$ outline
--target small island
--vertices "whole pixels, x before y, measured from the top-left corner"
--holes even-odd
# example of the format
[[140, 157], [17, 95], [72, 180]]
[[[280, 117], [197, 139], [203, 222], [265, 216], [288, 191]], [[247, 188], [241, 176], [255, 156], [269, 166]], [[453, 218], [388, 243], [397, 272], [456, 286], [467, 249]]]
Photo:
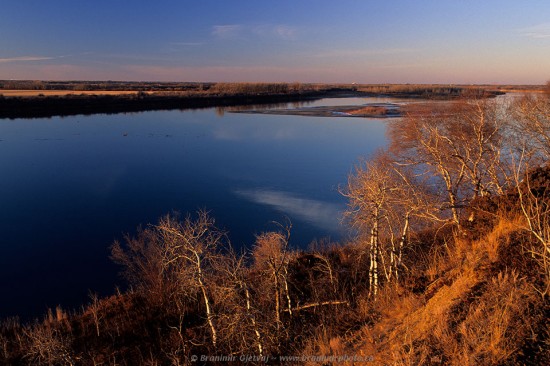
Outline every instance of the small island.
[[317, 116], [318, 117], [351, 117], [374, 118], [379, 118], [398, 117], [402, 116], [400, 105], [393, 103], [368, 103], [370, 104], [345, 106], [330, 106], [287, 108], [264, 109], [240, 110], [234, 110], [229, 112], [236, 113], [268, 114], [283, 115]]

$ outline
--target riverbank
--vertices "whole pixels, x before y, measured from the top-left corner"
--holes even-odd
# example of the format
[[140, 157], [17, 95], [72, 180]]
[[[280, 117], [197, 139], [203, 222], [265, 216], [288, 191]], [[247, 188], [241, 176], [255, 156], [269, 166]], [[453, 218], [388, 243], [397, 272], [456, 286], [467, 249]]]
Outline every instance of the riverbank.
[[[0, 118], [41, 118], [59, 116], [122, 113], [155, 110], [187, 109], [244, 105], [284, 103], [314, 100], [324, 98], [385, 96], [403, 98], [442, 99], [454, 99], [473, 95], [485, 97], [492, 97], [505, 93], [494, 88], [465, 86], [425, 86], [417, 85], [395, 86], [371, 86], [330, 84], [270, 83], [154, 83], [122, 82], [82, 82], [0, 81]], [[334, 112], [344, 115], [349, 114], [362, 117], [395, 115], [392, 108], [385, 110], [355, 111], [339, 110]], [[330, 112], [316, 111], [317, 115]]]
[[10, 97], [0, 97], [0, 118], [38, 118], [58, 116], [123, 113], [156, 110], [187, 109], [269, 103], [278, 103], [311, 100], [327, 97], [334, 97], [339, 92], [321, 91], [310, 91], [312, 92], [265, 95], [205, 95], [167, 94], [149, 94], [142, 92], [110, 95], [106, 94], [88, 94], [56, 96]]

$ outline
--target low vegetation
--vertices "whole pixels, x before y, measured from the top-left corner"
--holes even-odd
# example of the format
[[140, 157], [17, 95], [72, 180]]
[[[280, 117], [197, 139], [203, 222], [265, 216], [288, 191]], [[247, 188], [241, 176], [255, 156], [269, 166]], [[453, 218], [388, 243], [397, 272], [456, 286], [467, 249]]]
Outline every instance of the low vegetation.
[[[367, 94], [384, 95], [398, 97], [430, 99], [452, 99], [468, 97], [493, 97], [497, 95], [501, 95], [505, 93], [507, 89], [505, 86], [500, 87], [488, 85], [452, 85], [430, 84], [376, 84], [372, 85], [357, 85], [356, 90]], [[540, 85], [529, 88], [540, 89]]]
[[360, 108], [351, 110], [346, 113], [348, 113], [352, 115], [370, 115], [383, 116], [391, 113], [392, 111], [386, 107], [384, 106], [367, 106]]
[[550, 364], [550, 225], [550, 99], [544, 94], [517, 99], [508, 105], [484, 98], [463, 99], [427, 114], [411, 114], [389, 124], [390, 146], [358, 165], [341, 192], [350, 200], [346, 220], [356, 237], [348, 243], [313, 242], [308, 250], [291, 249], [288, 244], [292, 231], [290, 223], [282, 223], [272, 231], [259, 234], [248, 252], [236, 253], [206, 211], [187, 217], [167, 216], [112, 247], [112, 257], [121, 267], [131, 289], [102, 300], [93, 294], [84, 310], [68, 314], [60, 308], [31, 324], [21, 324], [15, 319], [5, 320], [0, 327], [0, 362], [5, 364], [72, 365], [181, 365], [196, 361], [205, 364], [252, 357], [260, 363], [285, 364], [291, 355], [294, 364], [352, 364], [354, 358], [389, 365], [475, 365]]

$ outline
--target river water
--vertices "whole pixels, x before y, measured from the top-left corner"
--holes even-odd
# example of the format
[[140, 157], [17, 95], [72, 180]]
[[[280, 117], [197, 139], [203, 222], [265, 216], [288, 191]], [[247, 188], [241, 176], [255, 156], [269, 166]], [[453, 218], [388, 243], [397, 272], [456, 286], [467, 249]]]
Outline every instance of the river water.
[[[209, 210], [217, 225], [228, 232], [234, 247], [252, 246], [255, 234], [276, 228], [272, 221], [284, 222], [287, 216], [292, 222], [291, 246], [305, 249], [314, 239], [346, 240], [346, 229], [339, 223], [346, 201], [337, 191], [359, 160], [386, 144], [384, 119], [247, 114], [211, 108], [200, 110], [143, 112], [139, 113], [5, 120], [0, 121], [0, 318], [18, 314], [25, 318], [41, 315], [50, 307], [74, 308], [86, 302], [90, 291], [105, 295], [113, 292], [116, 285], [124, 283], [117, 275], [119, 268], [109, 260], [109, 246], [116, 240], [122, 240], [125, 233], [133, 234], [138, 226], [156, 222], [159, 216], [172, 212], [192, 213], [199, 209]], [[318, 100], [307, 106], [349, 105], [370, 102], [392, 102], [391, 99], [342, 98]]]

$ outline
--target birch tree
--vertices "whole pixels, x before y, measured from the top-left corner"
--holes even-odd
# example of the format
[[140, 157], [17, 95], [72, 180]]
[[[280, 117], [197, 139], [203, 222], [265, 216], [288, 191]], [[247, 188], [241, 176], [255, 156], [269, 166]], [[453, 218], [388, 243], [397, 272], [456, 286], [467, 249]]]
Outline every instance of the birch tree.
[[200, 292], [205, 311], [205, 316], [211, 335], [211, 344], [216, 349], [218, 337], [210, 290], [208, 285], [209, 265], [217, 253], [217, 248], [225, 235], [214, 227], [214, 222], [205, 211], [200, 211], [196, 220], [188, 216], [184, 221], [178, 221], [169, 216], [162, 218], [156, 227], [162, 237], [162, 265], [164, 270], [178, 274], [180, 278], [188, 280], [181, 284], [185, 286], [191, 285], [197, 288]]
[[286, 227], [282, 232], [269, 232], [258, 235], [252, 251], [252, 255], [254, 260], [254, 270], [258, 272], [267, 280], [266, 285], [271, 293], [272, 302], [274, 305], [273, 316], [277, 332], [281, 331], [282, 325], [281, 315], [285, 309], [291, 318], [293, 314], [292, 300], [290, 296], [288, 278], [288, 268], [291, 258], [291, 254], [288, 247], [290, 235], [290, 227]]
[[410, 114], [403, 119], [391, 123], [388, 131], [390, 138], [390, 149], [399, 159], [401, 164], [413, 167], [418, 174], [423, 174], [431, 179], [426, 181], [442, 188], [441, 195], [446, 203], [444, 208], [449, 211], [450, 218], [455, 225], [460, 226], [461, 212], [468, 202], [476, 197], [502, 193], [511, 180], [507, 150], [508, 142], [507, 138], [508, 120], [501, 103], [480, 99], [472, 99], [453, 103], [449, 105], [434, 109], [428, 113]]
[[214, 296], [219, 304], [220, 333], [222, 333], [228, 348], [240, 354], [248, 354], [253, 353], [263, 357], [269, 342], [265, 341], [265, 334], [271, 330], [263, 323], [261, 315], [262, 311], [259, 306], [250, 279], [250, 268], [245, 264], [246, 260], [245, 255], [238, 255], [232, 250], [227, 254], [221, 257], [213, 264], [218, 274], [216, 290]]
[[403, 265], [403, 252], [406, 247], [410, 230], [424, 221], [437, 222], [444, 221], [439, 214], [438, 199], [426, 189], [426, 185], [418, 182], [413, 170], [409, 167], [398, 164], [395, 158], [387, 151], [379, 151], [373, 158], [356, 167], [354, 173], [350, 175], [347, 186], [342, 192], [349, 200], [348, 208], [346, 214], [352, 225], [364, 239], [368, 254], [369, 262], [369, 294], [375, 298], [379, 288], [382, 275], [387, 283], [394, 280], [398, 281]]
[[519, 205], [524, 221], [523, 229], [532, 235], [533, 240], [527, 244], [526, 251], [538, 265], [542, 276], [541, 286], [535, 287], [544, 299], [550, 292], [550, 188], [547, 183], [550, 182], [550, 173], [547, 168], [538, 168], [528, 171], [522, 180], [519, 175], [516, 175], [518, 200]]
[[[541, 159], [546, 160], [550, 158], [550, 91], [547, 91], [544, 95], [525, 95], [514, 102], [512, 110], [516, 121], [517, 132], [515, 137], [525, 142], [527, 149], [537, 153]], [[550, 90], [550, 86], [546, 89]]]
[[[356, 168], [354, 174], [350, 175], [346, 189], [342, 192], [349, 200], [348, 210], [345, 214], [351, 219], [352, 227], [356, 228], [358, 232], [364, 236], [368, 232], [367, 247], [369, 262], [368, 276], [369, 280], [369, 296], [376, 297], [379, 287], [380, 277], [382, 269], [388, 278], [388, 272], [385, 265], [384, 248], [381, 248], [381, 234], [387, 229], [391, 229], [393, 214], [391, 205], [401, 197], [397, 197], [400, 192], [397, 180], [387, 154], [381, 152], [375, 157]], [[391, 262], [395, 263], [395, 247], [391, 251]], [[408, 231], [408, 220], [404, 230]]]
[[545, 298], [550, 292], [550, 191], [548, 185], [550, 178], [548, 173], [550, 156], [550, 82], [549, 80], [545, 94], [536, 96], [526, 95], [515, 102], [513, 110], [517, 125], [516, 144], [516, 151], [514, 165], [514, 175], [520, 210], [525, 222], [524, 229], [531, 234], [533, 240], [526, 249], [529, 254], [539, 266], [542, 277], [542, 285], [535, 288]]

